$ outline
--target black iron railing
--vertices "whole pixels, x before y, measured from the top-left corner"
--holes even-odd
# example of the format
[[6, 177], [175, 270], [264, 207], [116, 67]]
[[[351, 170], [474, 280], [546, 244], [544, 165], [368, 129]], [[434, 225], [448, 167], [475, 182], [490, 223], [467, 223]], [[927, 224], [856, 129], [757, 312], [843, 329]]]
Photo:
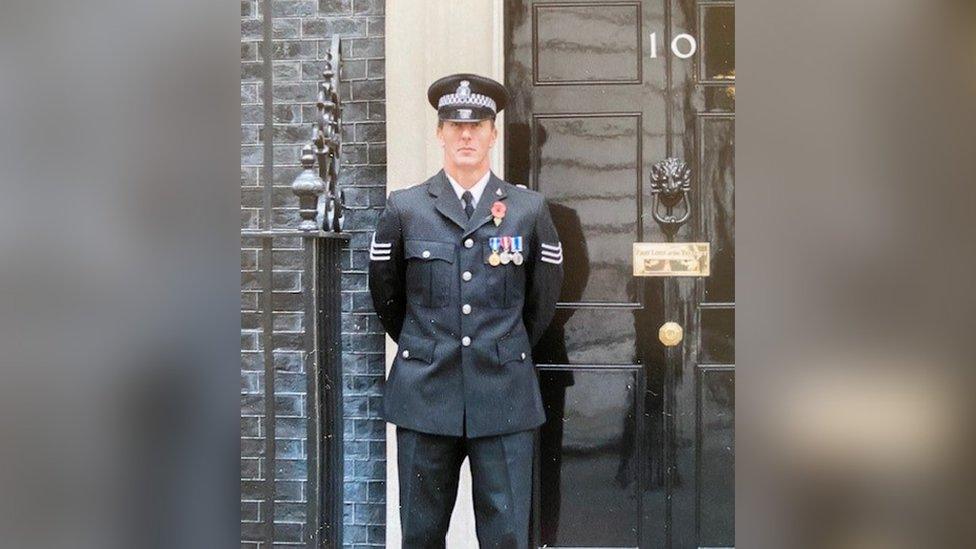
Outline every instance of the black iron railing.
[[[299, 223], [297, 228], [273, 228], [271, 212], [266, 212], [264, 225], [271, 228], [241, 231], [243, 247], [257, 247], [259, 251], [260, 291], [260, 322], [263, 344], [265, 414], [264, 447], [265, 469], [264, 520], [268, 545], [274, 542], [275, 469], [276, 447], [273, 274], [276, 244], [300, 239], [303, 257], [301, 276], [302, 303], [304, 316], [303, 362], [306, 366], [307, 418], [306, 446], [307, 470], [305, 545], [309, 547], [339, 548], [342, 537], [343, 439], [341, 341], [341, 253], [348, 247], [349, 235], [342, 233], [345, 210], [354, 209], [344, 205], [344, 192], [338, 188], [341, 140], [341, 109], [339, 91], [341, 44], [337, 36], [333, 38], [317, 93], [318, 116], [312, 127], [311, 142], [303, 147], [301, 160], [303, 169], [292, 184], [292, 190], [299, 198]], [[270, 176], [265, 183], [270, 193]]]

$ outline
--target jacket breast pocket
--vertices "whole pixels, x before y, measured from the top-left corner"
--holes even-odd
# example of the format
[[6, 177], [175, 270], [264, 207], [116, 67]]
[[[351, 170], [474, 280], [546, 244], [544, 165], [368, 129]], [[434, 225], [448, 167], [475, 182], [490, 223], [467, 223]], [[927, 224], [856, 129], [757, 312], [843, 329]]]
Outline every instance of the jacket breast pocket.
[[406, 288], [408, 301], [424, 307], [443, 307], [449, 305], [450, 289], [456, 278], [454, 262], [456, 247], [455, 243], [421, 240], [404, 240], [404, 256], [407, 263], [406, 272]]
[[487, 242], [484, 246], [483, 259], [483, 265], [486, 281], [486, 290], [488, 294], [488, 306], [494, 308], [509, 308], [517, 305], [522, 302], [524, 291], [524, 263], [518, 266], [512, 261], [506, 264], [491, 265], [490, 260], [492, 251]]

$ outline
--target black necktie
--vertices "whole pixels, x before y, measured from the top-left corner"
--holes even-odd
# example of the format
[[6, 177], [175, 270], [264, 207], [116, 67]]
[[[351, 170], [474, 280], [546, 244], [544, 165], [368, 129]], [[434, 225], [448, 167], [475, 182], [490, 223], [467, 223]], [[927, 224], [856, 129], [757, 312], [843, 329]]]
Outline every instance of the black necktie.
[[474, 210], [473, 203], [473, 196], [469, 191], [465, 191], [462, 195], [462, 199], [465, 205], [464, 210], [469, 220], [472, 215]]

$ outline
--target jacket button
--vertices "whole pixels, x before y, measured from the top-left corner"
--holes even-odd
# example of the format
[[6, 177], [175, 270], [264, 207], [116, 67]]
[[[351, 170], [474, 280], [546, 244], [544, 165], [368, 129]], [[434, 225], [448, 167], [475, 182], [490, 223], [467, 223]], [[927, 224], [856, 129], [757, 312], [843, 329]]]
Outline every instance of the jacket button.
[[465, 240], [464, 245], [466, 248], [470, 248], [472, 247], [474, 243], [473, 239], [469, 238]]
[[409, 351], [407, 350], [405, 350], [401, 352], [403, 358], [409, 358]]
[[462, 306], [462, 310], [463, 314], [470, 314], [470, 313], [472, 309], [470, 305], [471, 304], [465, 304]]
[[466, 271], [462, 273], [462, 279], [465, 281], [470, 281], [472, 277], [472, 273], [470, 271]]
[[471, 341], [470, 337], [466, 336], [465, 335], [462, 339], [462, 345], [466, 347], [469, 346], [470, 346]]
[[424, 250], [422, 253], [422, 257], [425, 258], [429, 258], [430, 256], [431, 255], [429, 250]]
[[526, 354], [524, 353], [525, 352], [521, 353], [521, 358], [523, 361], [526, 357]]

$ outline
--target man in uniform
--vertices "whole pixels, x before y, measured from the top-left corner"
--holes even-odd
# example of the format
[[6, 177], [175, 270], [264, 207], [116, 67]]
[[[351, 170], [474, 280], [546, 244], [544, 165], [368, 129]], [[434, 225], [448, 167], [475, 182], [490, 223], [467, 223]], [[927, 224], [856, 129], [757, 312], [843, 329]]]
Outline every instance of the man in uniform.
[[443, 548], [456, 496], [460, 467], [466, 455], [470, 461], [477, 536], [481, 547], [523, 548], [528, 546], [534, 436], [545, 415], [531, 352], [552, 320], [562, 281], [562, 246], [541, 193], [500, 180], [490, 169], [489, 153], [496, 140], [495, 115], [507, 104], [507, 90], [497, 81], [471, 74], [456, 74], [436, 80], [428, 90], [428, 100], [438, 113], [437, 137], [443, 149], [443, 169], [421, 184], [391, 192], [372, 239], [370, 250], [369, 285], [377, 316], [399, 347], [385, 386], [383, 418], [396, 425], [401, 523], [404, 548]]

